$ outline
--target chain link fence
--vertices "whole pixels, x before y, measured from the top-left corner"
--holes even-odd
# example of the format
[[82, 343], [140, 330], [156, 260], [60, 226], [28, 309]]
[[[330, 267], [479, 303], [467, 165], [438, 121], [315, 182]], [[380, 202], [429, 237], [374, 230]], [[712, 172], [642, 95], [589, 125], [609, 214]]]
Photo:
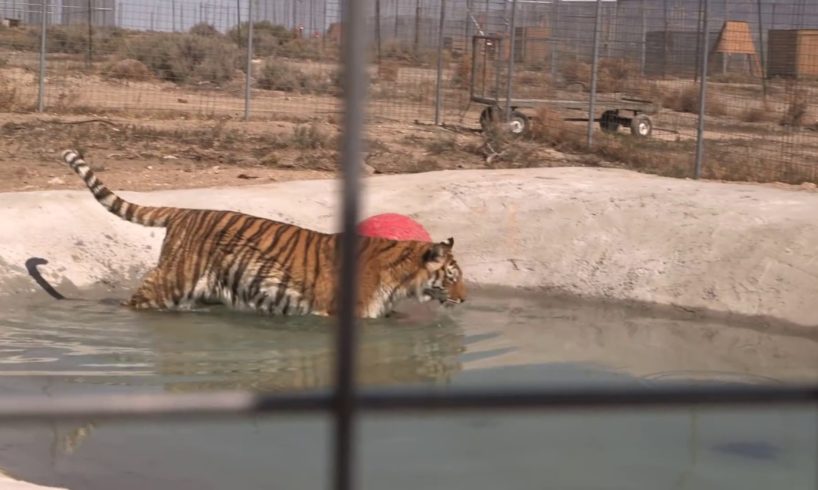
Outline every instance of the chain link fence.
[[[616, 1], [456, 0], [370, 0], [365, 4], [370, 86], [368, 108], [369, 116], [400, 122], [421, 122], [476, 127], [507, 119], [540, 142], [568, 151], [588, 151], [633, 168], [667, 175], [797, 183], [817, 181], [814, 153], [818, 142], [814, 105], [818, 68], [818, 5], [804, 0], [620, 0]], [[160, 117], [331, 118], [340, 112], [339, 44], [342, 34], [339, 5], [335, 0], [140, 1], [131, 0], [1, 0], [0, 5], [0, 111], [47, 111], [51, 113], [142, 115]]]

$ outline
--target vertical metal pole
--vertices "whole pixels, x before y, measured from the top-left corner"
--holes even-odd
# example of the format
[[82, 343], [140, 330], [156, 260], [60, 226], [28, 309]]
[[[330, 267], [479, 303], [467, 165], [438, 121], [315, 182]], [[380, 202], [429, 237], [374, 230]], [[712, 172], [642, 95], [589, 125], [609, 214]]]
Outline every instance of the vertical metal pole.
[[435, 125], [441, 125], [442, 100], [442, 66], [444, 35], [445, 12], [446, 6], [446, 0], [440, 0], [440, 13], [438, 39], [437, 52], [436, 88], [435, 117]]
[[640, 10], [641, 12], [641, 42], [640, 65], [640, 72], [643, 77], [646, 73], [646, 61], [647, 39], [646, 0], [641, 0]]
[[591, 75], [591, 84], [589, 98], [588, 120], [587, 131], [587, 146], [591, 148], [593, 140], [593, 130], [595, 121], [597, 78], [598, 74], [599, 42], [599, 33], [601, 21], [601, 14], [602, 0], [597, 0], [595, 18], [593, 38], [592, 66]]
[[511, 101], [512, 97], [513, 85], [514, 56], [515, 52], [516, 26], [516, 18], [517, 0], [512, 0], [511, 5], [511, 10], [509, 24], [509, 50], [507, 66], [506, 102], [505, 105], [505, 119], [507, 122], [511, 120], [512, 105]]
[[87, 5], [88, 13], [87, 11], [88, 33], [88, 40], [87, 53], [86, 66], [90, 69], [92, 64], [93, 48], [93, 30], [92, 25], [93, 21], [92, 16], [93, 11], [92, 8], [92, 0], [88, 0]]
[[420, 17], [421, 9], [420, 0], [416, 0], [415, 17], [414, 42], [414, 51], [417, 55], [419, 48], [419, 39], [420, 21]]
[[551, 45], [551, 75], [552, 81], [556, 79], [558, 63], [559, 40], [557, 34], [559, 27], [559, 10], [560, 0], [553, 0], [552, 8], [553, 12], [552, 31], [550, 35], [552, 40]]
[[394, 31], [394, 40], [396, 41], [398, 40], [399, 26], [399, 4], [400, 6], [399, 0], [395, 0], [395, 10]]
[[240, 48], [241, 38], [242, 40], [241, 29], [241, 18], [240, 14], [241, 4], [241, 0], [236, 0], [236, 8], [237, 22], [236, 26], [237, 32], [237, 42]]
[[757, 3], [759, 32], [759, 48], [761, 68], [761, 76], [763, 97], [765, 102], [767, 98], [767, 83], [766, 78], [767, 74], [766, 57], [765, 51], [766, 47], [764, 40], [764, 27], [762, 9], [762, 0], [758, 0]]
[[382, 54], [381, 31], [381, 0], [375, 0], [375, 35], [377, 54], [377, 63], [380, 68]]
[[701, 66], [700, 71], [701, 75], [699, 91], [699, 110], [697, 132], [697, 140], [694, 177], [698, 180], [701, 176], [702, 163], [704, 154], [704, 134], [706, 103], [706, 95], [708, 71], [709, 43], [709, 0], [703, 0], [704, 4], [703, 19], [702, 25], [703, 29], [702, 40]]
[[700, 60], [701, 53], [702, 39], [703, 30], [702, 26], [704, 9], [703, 8], [703, 0], [699, 0], [698, 11], [696, 45], [695, 59], [694, 76], [694, 82], [698, 82], [700, 75], [701, 58]]
[[248, 14], [247, 57], [247, 64], [245, 80], [245, 108], [244, 117], [245, 121], [249, 120], [250, 114], [251, 90], [252, 70], [253, 48], [253, 0], [248, 0]]
[[336, 377], [334, 403], [335, 419], [333, 483], [335, 490], [352, 490], [354, 481], [354, 433], [356, 349], [357, 326], [356, 307], [358, 296], [358, 270], [357, 263], [358, 240], [357, 231], [360, 185], [360, 174], [367, 81], [366, 70], [365, 14], [363, 2], [356, 0], [344, 0], [342, 4], [342, 53], [344, 106], [343, 129], [341, 144], [342, 196], [342, 222], [340, 275], [338, 284], [340, 293], [339, 320], [336, 353]]
[[177, 32], [176, 15], [175, 0], [171, 0], [170, 4], [171, 6], [171, 12], [172, 28], [172, 32]]
[[39, 67], [39, 73], [38, 77], [39, 87], [37, 102], [38, 112], [44, 112], [45, 104], [44, 98], [45, 94], [46, 61], [47, 33], [47, 29], [48, 25], [47, 21], [48, 5], [48, 0], [41, 0], [41, 35], [40, 44]]

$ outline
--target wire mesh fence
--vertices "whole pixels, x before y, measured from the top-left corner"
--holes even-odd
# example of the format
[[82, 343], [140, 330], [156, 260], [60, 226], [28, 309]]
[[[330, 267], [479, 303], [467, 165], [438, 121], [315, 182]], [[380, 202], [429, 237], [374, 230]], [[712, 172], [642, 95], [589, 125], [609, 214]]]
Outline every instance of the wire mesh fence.
[[[369, 46], [370, 114], [388, 118], [481, 124], [491, 133], [494, 121], [531, 132], [539, 142], [574, 150], [587, 145], [607, 157], [654, 171], [688, 176], [698, 167], [704, 176], [738, 178], [742, 175], [792, 181], [815, 179], [811, 150], [814, 118], [810, 110], [815, 59], [808, 4], [779, 2], [640, 1], [598, 2], [451, 1], [375, 2], [353, 19], [371, 35]], [[339, 6], [330, 2], [115, 2], [5, 2], [0, 5], [5, 25], [2, 31], [2, 110], [32, 111], [39, 106], [54, 113], [138, 113], [186, 115], [308, 116], [342, 111], [339, 102], [346, 100], [345, 142], [343, 146], [345, 237], [353, 236], [357, 209], [357, 165], [360, 159], [360, 83], [353, 99], [339, 84], [341, 24]], [[711, 388], [626, 392], [620, 390], [488, 391], [449, 393], [387, 393], [354, 397], [354, 321], [348, 316], [340, 324], [336, 391], [295, 397], [234, 394], [223, 396], [53, 399], [48, 403], [7, 397], [0, 406], [3, 420], [55, 420], [61, 417], [233, 415], [264, 411], [334, 410], [337, 418], [335, 488], [351, 488], [353, 463], [351, 419], [356, 408], [388, 410], [554, 408], [753, 403], [810, 404], [817, 398], [814, 386], [800, 389]], [[347, 241], [345, 271], [354, 271], [355, 253]], [[341, 277], [346, 291], [355, 291], [354, 274]], [[341, 303], [349, 313], [354, 302], [354, 294]], [[694, 144], [704, 143], [705, 153], [695, 153]], [[347, 52], [343, 60], [361, 60]]]
[[[669, 175], [688, 176], [696, 174], [696, 144], [702, 140], [701, 177], [799, 183], [817, 180], [813, 155], [816, 144], [815, 79], [818, 72], [818, 7], [804, 0], [671, 0], [651, 1], [369, 0], [364, 4], [370, 89], [367, 109], [371, 116], [401, 122], [448, 123], [475, 126], [509, 116], [544, 143], [566, 150], [585, 150], [595, 138], [595, 152], [626, 165]], [[1, 0], [3, 27], [0, 31], [2, 110], [30, 111], [41, 107], [48, 112], [195, 117], [303, 118], [330, 117], [340, 112], [340, 8], [336, 0], [246, 0], [149, 2], [134, 0]], [[699, 136], [699, 93], [707, 80], [703, 134]], [[47, 25], [44, 58], [39, 59], [43, 25]], [[607, 137], [629, 132], [637, 138]]]

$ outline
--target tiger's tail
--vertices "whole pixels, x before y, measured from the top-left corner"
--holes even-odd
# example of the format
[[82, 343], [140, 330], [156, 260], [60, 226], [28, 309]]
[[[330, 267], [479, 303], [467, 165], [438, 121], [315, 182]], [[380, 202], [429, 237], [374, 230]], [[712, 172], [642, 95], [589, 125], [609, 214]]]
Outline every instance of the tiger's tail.
[[180, 211], [179, 208], [142, 206], [126, 201], [115, 194], [99, 180], [77, 150], [66, 150], [61, 153], [62, 158], [83, 180], [98, 202], [110, 212], [127, 221], [145, 226], [156, 227], [165, 227], [169, 220]]

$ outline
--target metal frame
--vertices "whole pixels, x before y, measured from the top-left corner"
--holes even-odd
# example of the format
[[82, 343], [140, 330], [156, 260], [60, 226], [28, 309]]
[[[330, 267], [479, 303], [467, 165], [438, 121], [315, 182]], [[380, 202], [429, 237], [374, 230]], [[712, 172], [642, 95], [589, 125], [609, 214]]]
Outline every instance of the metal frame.
[[364, 8], [360, 0], [346, 0], [343, 4], [344, 37], [343, 52], [344, 121], [341, 148], [342, 178], [342, 258], [340, 280], [342, 294], [339, 306], [335, 386], [333, 390], [295, 395], [257, 394], [245, 392], [181, 395], [156, 394], [152, 395], [63, 396], [50, 398], [46, 401], [39, 397], [5, 397], [0, 400], [0, 422], [30, 422], [88, 418], [144, 419], [149, 418], [184, 418], [187, 422], [196, 417], [236, 417], [253, 413], [316, 412], [332, 412], [335, 421], [332, 488], [343, 490], [354, 488], [355, 448], [355, 419], [357, 410], [377, 411], [512, 410], [618, 409], [634, 407], [679, 407], [695, 405], [724, 406], [754, 405], [767, 406], [818, 404], [818, 386], [694, 386], [620, 388], [503, 390], [499, 389], [401, 390], [365, 391], [357, 395], [355, 378], [357, 323], [354, 314], [357, 292], [356, 262], [358, 213], [360, 192], [360, 167], [366, 92]]

